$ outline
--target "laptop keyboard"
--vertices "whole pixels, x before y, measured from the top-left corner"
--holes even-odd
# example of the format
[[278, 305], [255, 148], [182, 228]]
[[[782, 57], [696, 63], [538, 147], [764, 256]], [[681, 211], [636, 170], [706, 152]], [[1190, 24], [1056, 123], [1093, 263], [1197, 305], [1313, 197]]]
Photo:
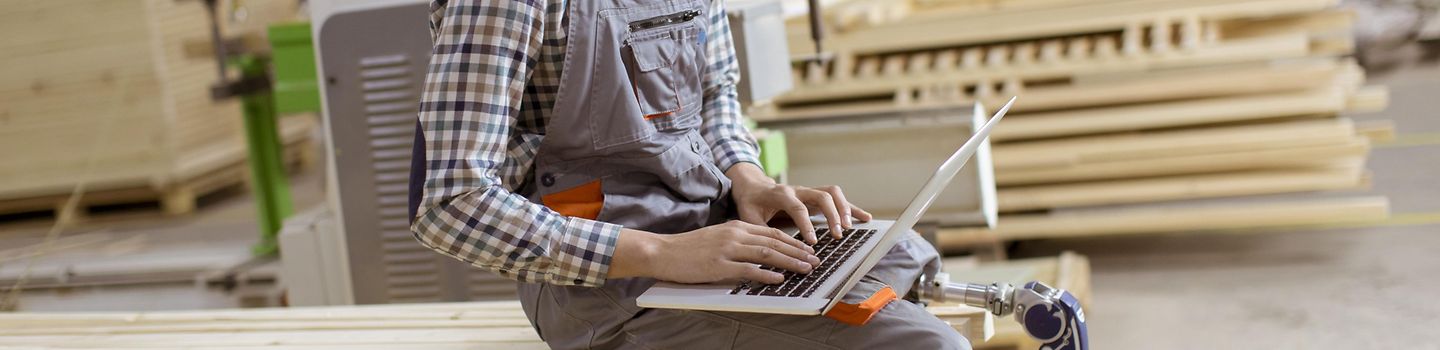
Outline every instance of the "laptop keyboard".
[[762, 269], [782, 273], [785, 278], [784, 282], [777, 284], [763, 284], [747, 281], [741, 283], [728, 294], [736, 294], [793, 297], [808, 297], [832, 275], [836, 268], [853, 255], [877, 230], [871, 229], [846, 229], [839, 240], [831, 236], [828, 229], [816, 229], [817, 243], [813, 246], [816, 255], [821, 261], [809, 274], [802, 274], [770, 266], [761, 266]]

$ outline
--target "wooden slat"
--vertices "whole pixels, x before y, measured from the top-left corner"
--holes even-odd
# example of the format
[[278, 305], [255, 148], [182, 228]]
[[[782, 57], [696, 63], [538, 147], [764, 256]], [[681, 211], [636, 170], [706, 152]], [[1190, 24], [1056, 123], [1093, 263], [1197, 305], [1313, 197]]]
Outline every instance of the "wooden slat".
[[1322, 87], [1310, 92], [1232, 97], [1071, 111], [1029, 114], [1023, 117], [1017, 116], [996, 127], [991, 138], [997, 141], [1004, 141], [1163, 128], [1191, 126], [1293, 116], [1335, 114], [1345, 110], [1344, 92]]
[[1205, 198], [1349, 189], [1359, 188], [1365, 185], [1363, 173], [1358, 167], [1253, 171], [1096, 182], [1003, 188], [997, 191], [999, 211], [1005, 212], [1067, 207], [1143, 203]]
[[1149, 158], [1074, 164], [1067, 164], [1062, 166], [1024, 169], [996, 170], [997, 186], [1028, 185], [1096, 180], [1223, 172], [1263, 169], [1277, 169], [1314, 168], [1337, 163], [1357, 161], [1364, 158], [1370, 149], [1368, 140], [1354, 140], [1346, 143], [1309, 146], [1246, 150], [1220, 153]]
[[1128, 160], [1154, 160], [1168, 157], [1242, 152], [1269, 149], [1343, 144], [1353, 140], [1356, 132], [1353, 121], [1341, 118], [1222, 127], [1184, 129], [1180, 130], [1069, 138], [1054, 140], [1010, 143], [994, 146], [995, 167], [998, 171], [1028, 169], [1054, 169], [1068, 165]]
[[957, 249], [1004, 240], [1103, 236], [1167, 232], [1239, 229], [1378, 221], [1388, 216], [1388, 200], [1383, 197], [1345, 198], [1232, 203], [1217, 205], [1193, 206], [1164, 206], [1156, 207], [1082, 211], [1070, 213], [1013, 215], [1002, 216], [996, 230], [962, 228], [944, 229], [937, 235], [938, 245], [945, 249]]
[[[74, 348], [179, 348], [184, 347], [248, 349], [256, 348], [307, 349], [326, 347], [360, 348], [517, 348], [521, 349], [544, 348], [516, 301], [441, 303], [148, 312], [54, 313], [0, 313], [0, 346], [28, 346]], [[946, 270], [963, 281], [983, 283], [996, 282], [1022, 283], [1031, 280], [1041, 280], [1053, 286], [1069, 290], [1082, 300], [1088, 300], [1088, 264], [1083, 256], [1065, 253], [1057, 258], [1031, 259], [976, 266], [969, 264], [947, 262]], [[1011, 319], [996, 320], [982, 309], [951, 304], [934, 304], [927, 308], [977, 344], [995, 345], [1008, 343], [1022, 334]]]
[[[263, 347], [360, 346], [442, 346], [462, 344], [483, 348], [511, 346], [526, 348], [542, 345], [517, 301], [446, 303], [235, 310], [206, 310], [171, 312], [115, 313], [0, 314], [0, 346], [35, 346], [77, 348], [230, 347], [241, 348]], [[930, 310], [939, 317], [950, 322], [967, 337], [983, 342], [993, 328], [993, 318], [980, 309], [953, 305], [936, 305]]]

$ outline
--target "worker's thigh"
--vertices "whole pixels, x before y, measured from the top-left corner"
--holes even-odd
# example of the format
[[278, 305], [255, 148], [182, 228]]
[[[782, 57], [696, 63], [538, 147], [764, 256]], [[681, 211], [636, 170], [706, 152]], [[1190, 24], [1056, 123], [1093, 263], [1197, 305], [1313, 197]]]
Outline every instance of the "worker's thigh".
[[[651, 309], [646, 310], [624, 326], [626, 342], [638, 348], [659, 349], [904, 349], [970, 349], [969, 343], [952, 327], [912, 301], [895, 300], [883, 308], [863, 326], [851, 326], [823, 316], [806, 316]], [[938, 268], [938, 254], [933, 247], [912, 233], [899, 242], [842, 301], [856, 304], [888, 285], [899, 295], [907, 295], [921, 271]]]

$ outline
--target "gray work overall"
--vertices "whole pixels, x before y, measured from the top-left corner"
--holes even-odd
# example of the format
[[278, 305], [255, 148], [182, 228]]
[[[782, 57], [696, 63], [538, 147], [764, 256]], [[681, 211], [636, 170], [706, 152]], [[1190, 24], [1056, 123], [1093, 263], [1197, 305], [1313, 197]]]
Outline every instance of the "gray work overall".
[[[532, 201], [556, 208], [562, 201], [590, 197], [603, 200], [594, 219], [661, 234], [681, 233], [725, 221], [730, 216], [729, 181], [717, 167], [709, 146], [700, 133], [703, 96], [701, 79], [707, 68], [704, 45], [708, 14], [706, 0], [637, 1], [633, 0], [577, 0], [568, 2], [569, 37], [558, 98], [537, 155], [533, 185], [526, 193]], [[659, 349], [800, 348], [883, 348], [916, 349], [968, 348], [968, 343], [949, 326], [912, 302], [899, 300], [889, 303], [864, 326], [850, 326], [822, 316], [799, 316], [650, 309], [637, 308], [634, 299], [655, 281], [647, 278], [612, 279], [599, 288], [522, 283], [518, 289], [525, 311], [542, 338], [554, 349], [613, 348]], [[900, 295], [906, 295], [922, 269], [936, 267], [938, 253], [912, 232], [843, 301], [857, 303], [888, 284]]]

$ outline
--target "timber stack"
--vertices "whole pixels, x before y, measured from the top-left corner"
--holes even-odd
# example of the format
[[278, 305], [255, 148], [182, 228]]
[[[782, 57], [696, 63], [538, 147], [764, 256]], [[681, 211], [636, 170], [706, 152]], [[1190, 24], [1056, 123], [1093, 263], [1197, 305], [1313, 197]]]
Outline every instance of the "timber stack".
[[[193, 211], [196, 197], [243, 182], [248, 173], [239, 99], [211, 100], [210, 87], [219, 79], [210, 36], [211, 22], [203, 1], [143, 0], [102, 0], [46, 1], [0, 0], [0, 48], [0, 164], [0, 214], [54, 210], [61, 222], [79, 217], [87, 206], [157, 201], [169, 215]], [[264, 32], [262, 24], [295, 17], [299, 6], [295, 0], [253, 0], [240, 3], [220, 1], [219, 25], [227, 36]], [[303, 158], [314, 121], [309, 118], [285, 118], [280, 129], [292, 158]], [[73, 188], [83, 181], [86, 192], [80, 208], [61, 208]]]
[[[1384, 87], [1364, 86], [1364, 74], [1351, 58], [1353, 15], [1330, 0], [853, 0], [825, 7], [826, 49], [835, 55], [824, 64], [797, 62], [793, 67], [796, 89], [749, 113], [761, 124], [884, 113], [968, 108], [975, 100], [996, 107], [1014, 94], [1021, 98], [991, 137], [1000, 217], [997, 229], [942, 229], [938, 241], [947, 248], [1022, 239], [1265, 227], [1381, 220], [1389, 214], [1385, 197], [1347, 196], [1296, 196], [1216, 202], [1216, 198], [1362, 189], [1369, 185], [1364, 163], [1373, 140], [1393, 135], [1389, 123], [1358, 124], [1341, 114], [1383, 110], [1388, 100]], [[794, 18], [787, 27], [792, 56], [805, 56], [814, 52], [805, 18]]]

